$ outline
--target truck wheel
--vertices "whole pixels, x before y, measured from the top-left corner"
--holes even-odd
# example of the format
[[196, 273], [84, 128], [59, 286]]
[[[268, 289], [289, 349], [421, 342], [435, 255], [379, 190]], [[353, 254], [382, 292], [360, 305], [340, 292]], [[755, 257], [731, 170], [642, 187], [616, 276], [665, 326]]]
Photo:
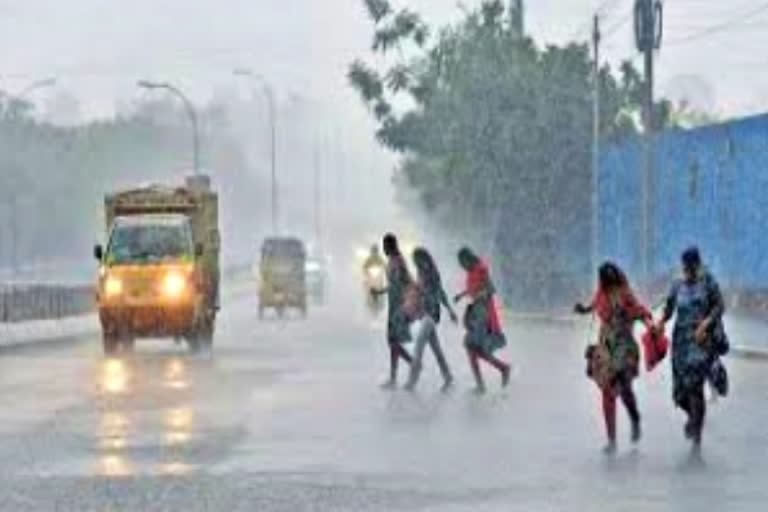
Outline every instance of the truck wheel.
[[215, 319], [209, 319], [201, 328], [199, 335], [202, 347], [208, 349], [212, 348], [215, 329]]
[[119, 344], [119, 339], [114, 333], [110, 333], [104, 332], [102, 337], [103, 347], [104, 354], [108, 356], [114, 355], [117, 351]]
[[130, 353], [134, 351], [135, 345], [135, 340], [133, 337], [127, 336], [121, 339], [120, 344], [125, 352], [129, 352]]
[[186, 338], [189, 349], [191, 353], [195, 354], [199, 352], [201, 347], [201, 341], [202, 337], [200, 332], [196, 328], [196, 330], [189, 334]]

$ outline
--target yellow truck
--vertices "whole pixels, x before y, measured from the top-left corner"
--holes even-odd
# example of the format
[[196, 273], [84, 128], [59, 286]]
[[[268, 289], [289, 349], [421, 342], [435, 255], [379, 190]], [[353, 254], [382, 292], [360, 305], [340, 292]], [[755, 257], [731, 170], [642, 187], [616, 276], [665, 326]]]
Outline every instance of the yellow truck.
[[117, 192], [105, 196], [105, 215], [107, 227], [107, 246], [96, 245], [94, 255], [100, 264], [97, 291], [98, 310], [102, 328], [104, 353], [112, 354], [121, 349], [132, 350], [136, 338], [172, 337], [177, 340], [185, 339], [192, 351], [212, 347], [216, 314], [220, 307], [219, 288], [219, 261], [220, 235], [218, 225], [218, 194], [211, 189], [210, 179], [203, 174], [186, 178], [184, 185], [176, 187], [155, 185]]

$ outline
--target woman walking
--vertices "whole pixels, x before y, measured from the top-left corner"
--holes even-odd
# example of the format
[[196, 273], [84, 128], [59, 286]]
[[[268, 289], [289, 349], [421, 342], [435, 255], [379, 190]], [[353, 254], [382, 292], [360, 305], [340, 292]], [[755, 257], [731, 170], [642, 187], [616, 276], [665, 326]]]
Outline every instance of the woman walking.
[[406, 289], [413, 284], [413, 280], [409, 272], [405, 261], [401, 253], [397, 239], [394, 234], [388, 233], [383, 237], [383, 250], [387, 258], [387, 288], [377, 293], [387, 293], [388, 301], [387, 337], [390, 354], [390, 371], [389, 380], [382, 384], [382, 389], [395, 389], [397, 382], [397, 374], [399, 358], [411, 364], [412, 358], [402, 345], [411, 341], [411, 334], [409, 326], [409, 321], [403, 307]]
[[406, 386], [406, 390], [413, 390], [418, 382], [422, 367], [423, 354], [425, 345], [429, 345], [438, 363], [444, 382], [442, 390], [446, 391], [451, 387], [453, 380], [448, 364], [441, 348], [437, 330], [441, 317], [441, 307], [445, 307], [454, 323], [458, 319], [450, 305], [442, 284], [442, 279], [432, 256], [426, 249], [419, 247], [414, 251], [413, 259], [417, 272], [417, 282], [409, 299], [406, 300], [406, 312], [411, 321], [420, 321], [411, 367], [410, 377]]
[[695, 246], [683, 252], [681, 258], [683, 278], [674, 282], [667, 298], [665, 308], [657, 328], [663, 330], [667, 322], [676, 315], [672, 339], [673, 398], [676, 405], [685, 411], [688, 418], [684, 428], [684, 436], [692, 441], [694, 450], [699, 450], [706, 413], [706, 403], [704, 393], [704, 385], [717, 358], [727, 351], [727, 339], [722, 322], [725, 306], [719, 286], [715, 279], [703, 265], [699, 251]]
[[616, 450], [616, 398], [620, 396], [631, 422], [631, 440], [635, 443], [641, 439], [641, 420], [636, 398], [631, 383], [638, 374], [639, 356], [639, 347], [633, 335], [633, 328], [636, 321], [643, 321], [648, 328], [653, 328], [651, 312], [637, 300], [622, 270], [613, 262], [605, 262], [598, 270], [598, 288], [592, 301], [589, 305], [576, 304], [575, 311], [580, 314], [589, 314], [594, 312], [601, 322], [597, 349], [604, 354], [603, 367], [599, 369], [593, 368], [592, 376], [600, 388], [602, 395], [602, 407], [608, 441], [604, 451], [612, 455]]
[[485, 385], [478, 361], [483, 360], [498, 370], [501, 375], [502, 387], [506, 387], [509, 381], [510, 373], [510, 365], [494, 356], [493, 352], [506, 345], [506, 339], [502, 330], [497, 305], [495, 301], [495, 288], [490, 278], [490, 274], [487, 264], [483, 261], [469, 248], [465, 247], [458, 251], [458, 260], [460, 265], [467, 273], [466, 286], [465, 290], [453, 299], [457, 302], [468, 296], [470, 303], [465, 310], [464, 321], [466, 330], [465, 345], [471, 368], [476, 382], [475, 393], [480, 394], [485, 392]]

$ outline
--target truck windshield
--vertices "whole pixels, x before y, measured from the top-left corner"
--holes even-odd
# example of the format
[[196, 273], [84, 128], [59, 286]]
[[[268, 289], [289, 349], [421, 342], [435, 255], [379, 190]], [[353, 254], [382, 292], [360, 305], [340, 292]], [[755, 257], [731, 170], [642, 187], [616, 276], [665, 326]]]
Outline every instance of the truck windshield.
[[191, 258], [193, 254], [191, 236], [187, 225], [182, 223], [174, 224], [151, 224], [138, 224], [116, 225], [113, 231], [107, 257], [109, 262], [114, 263], [139, 262], [150, 262], [174, 259], [184, 259]]

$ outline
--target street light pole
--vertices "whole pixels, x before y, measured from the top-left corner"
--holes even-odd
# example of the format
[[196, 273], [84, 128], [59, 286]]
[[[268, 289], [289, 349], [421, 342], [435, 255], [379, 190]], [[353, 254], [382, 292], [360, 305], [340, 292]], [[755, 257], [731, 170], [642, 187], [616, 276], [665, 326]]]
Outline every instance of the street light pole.
[[51, 77], [43, 79], [34, 82], [28, 85], [15, 95], [16, 99], [22, 100], [30, 93], [35, 90], [48, 87], [52, 87], [56, 85], [57, 79], [54, 77]]
[[269, 83], [260, 75], [255, 73], [251, 70], [245, 69], [235, 69], [232, 74], [239, 77], [248, 77], [260, 82], [267, 102], [269, 112], [270, 134], [271, 186], [271, 202], [272, 230], [273, 234], [278, 234], [278, 191], [276, 169], [276, 163], [277, 155], [276, 146], [277, 142], [276, 125], [276, 108], [274, 91]]
[[198, 120], [196, 111], [193, 104], [185, 94], [181, 90], [169, 83], [159, 83], [142, 80], [137, 83], [139, 87], [147, 89], [163, 89], [169, 91], [180, 99], [184, 106], [192, 126], [193, 144], [193, 170], [195, 174], [200, 174], [200, 150]]

